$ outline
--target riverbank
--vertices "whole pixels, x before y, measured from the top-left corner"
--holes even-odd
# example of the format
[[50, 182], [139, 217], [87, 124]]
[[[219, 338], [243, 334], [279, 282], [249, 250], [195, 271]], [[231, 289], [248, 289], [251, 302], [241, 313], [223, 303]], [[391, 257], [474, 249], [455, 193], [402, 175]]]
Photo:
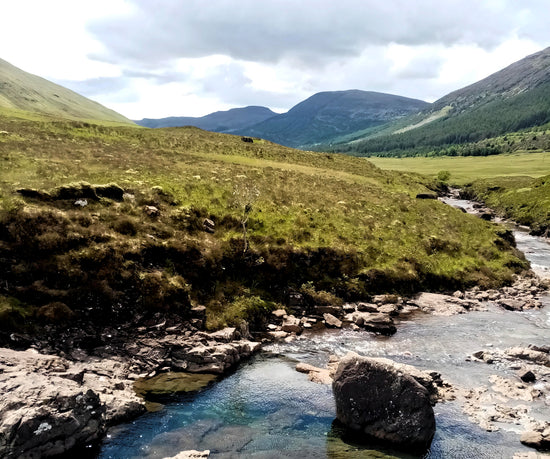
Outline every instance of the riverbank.
[[[342, 306], [317, 306], [296, 316], [281, 310], [274, 312], [266, 334], [257, 334], [253, 339], [246, 329], [227, 328], [213, 333], [200, 331], [190, 324], [172, 324], [169, 317], [131, 334], [123, 330], [105, 329], [102, 334], [111, 343], [94, 347], [91, 338], [83, 332], [71, 337], [69, 332], [57, 345], [36, 339], [27, 350], [0, 349], [0, 388], [5, 395], [0, 404], [0, 449], [6, 457], [32, 457], [37, 454], [44, 457], [62, 453], [100, 441], [110, 427], [133, 419], [150, 409], [159, 409], [143, 396], [154, 387], [155, 377], [172, 372], [192, 373], [200, 376], [170, 382], [171, 388], [160, 390], [175, 391], [197, 390], [223, 375], [260, 349], [261, 343], [275, 340], [292, 341], [306, 329], [345, 327], [385, 335], [393, 335], [401, 323], [418, 312], [443, 316], [483, 310], [489, 302], [517, 311], [541, 307], [540, 296], [546, 286], [535, 277], [517, 278], [513, 285], [499, 290], [482, 291], [476, 288], [447, 295], [430, 293], [423, 293], [407, 298], [391, 295], [376, 295], [368, 302], [348, 303]], [[136, 382], [141, 382], [141, 397], [135, 391]], [[80, 344], [71, 348], [66, 341]], [[15, 335], [13, 339], [24, 339]]]

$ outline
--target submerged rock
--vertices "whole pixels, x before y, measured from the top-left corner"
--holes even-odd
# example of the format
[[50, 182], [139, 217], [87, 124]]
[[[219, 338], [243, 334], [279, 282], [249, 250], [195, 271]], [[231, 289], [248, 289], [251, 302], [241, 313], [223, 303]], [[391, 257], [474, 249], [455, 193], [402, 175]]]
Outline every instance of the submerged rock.
[[367, 358], [349, 352], [339, 363], [332, 386], [336, 404], [336, 414], [339, 421], [365, 440], [377, 439], [407, 450], [423, 451], [429, 447], [435, 432], [435, 419], [428, 390], [411, 376], [387, 361]]
[[191, 450], [187, 450], [189, 451], [183, 451], [179, 453], [175, 456], [173, 456], [169, 458], [163, 458], [166, 459], [194, 459], [207, 458], [211, 455], [209, 450], [201, 451]]

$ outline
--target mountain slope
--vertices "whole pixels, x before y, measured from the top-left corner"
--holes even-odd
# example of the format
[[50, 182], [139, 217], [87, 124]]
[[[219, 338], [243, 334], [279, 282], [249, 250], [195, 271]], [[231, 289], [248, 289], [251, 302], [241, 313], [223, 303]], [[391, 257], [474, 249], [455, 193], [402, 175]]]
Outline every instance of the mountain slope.
[[550, 47], [544, 50], [529, 56], [478, 82], [449, 94], [433, 103], [432, 107], [410, 121], [408, 126], [401, 124], [387, 127], [387, 135], [370, 138], [337, 149], [341, 151], [352, 151], [367, 155], [380, 154], [391, 156], [433, 152], [455, 144], [474, 142], [527, 128], [543, 125], [550, 121]]
[[375, 127], [395, 119], [418, 112], [430, 105], [423, 101], [382, 93], [354, 90], [317, 93], [294, 107], [288, 112], [269, 119], [240, 133], [263, 138], [288, 146], [301, 147], [330, 142], [334, 139], [357, 131]]
[[231, 109], [227, 111], [220, 111], [212, 113], [202, 117], [170, 117], [158, 119], [150, 119], [146, 118], [134, 121], [139, 125], [151, 128], [191, 126], [214, 132], [224, 132], [229, 133], [261, 122], [278, 114], [265, 107], [255, 106], [249, 106], [247, 107]]
[[68, 89], [37, 76], [26, 72], [1, 59], [0, 60], [0, 107], [9, 109], [13, 109], [73, 119], [82, 119], [128, 123], [133, 123], [128, 119], [114, 111], [107, 108]]

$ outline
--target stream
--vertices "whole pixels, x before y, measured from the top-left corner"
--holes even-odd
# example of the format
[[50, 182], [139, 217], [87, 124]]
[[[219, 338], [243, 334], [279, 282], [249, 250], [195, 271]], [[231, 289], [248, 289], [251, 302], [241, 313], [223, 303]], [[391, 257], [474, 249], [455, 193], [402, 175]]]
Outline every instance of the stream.
[[[198, 393], [171, 397], [163, 410], [148, 413], [133, 422], [111, 429], [97, 456], [103, 458], [170, 458], [185, 450], [210, 450], [212, 458], [256, 457], [261, 458], [350, 458], [419, 457], [387, 449], [342, 440], [338, 427], [334, 426], [335, 410], [331, 387], [310, 382], [305, 375], [294, 370], [298, 360], [325, 368], [331, 354], [342, 356], [350, 351], [373, 357], [385, 357], [423, 369], [436, 371], [454, 385], [471, 388], [486, 384], [490, 375], [512, 376], [513, 372], [506, 366], [466, 360], [467, 356], [482, 349], [510, 347], [516, 345], [548, 345], [550, 333], [550, 296], [540, 298], [546, 307], [519, 313], [505, 310], [489, 303], [487, 310], [452, 316], [436, 316], [418, 313], [398, 324], [398, 333], [388, 338], [367, 332], [348, 329], [306, 332], [293, 342], [267, 345], [258, 356], [241, 365], [235, 372]], [[439, 402], [435, 407], [437, 430], [430, 449], [423, 458], [512, 458], [515, 453], [534, 451], [519, 443], [520, 426], [512, 424], [499, 424], [499, 431], [487, 432], [469, 420], [458, 401]], [[523, 251], [537, 273], [545, 278], [550, 276], [550, 245], [545, 239], [531, 236], [523, 229], [513, 227], [518, 248]], [[541, 420], [550, 419], [550, 405], [542, 400], [532, 404], [531, 416]], [[471, 210], [471, 202], [446, 199], [447, 203]]]

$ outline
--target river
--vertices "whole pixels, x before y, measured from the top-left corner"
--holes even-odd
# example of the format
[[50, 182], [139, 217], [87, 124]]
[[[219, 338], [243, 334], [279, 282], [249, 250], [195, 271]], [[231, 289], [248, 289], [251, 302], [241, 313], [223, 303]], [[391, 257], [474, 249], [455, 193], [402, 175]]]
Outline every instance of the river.
[[[332, 353], [341, 356], [351, 350], [363, 355], [385, 357], [425, 369], [435, 370], [454, 385], [471, 389], [485, 383], [490, 375], [511, 376], [513, 372], [506, 366], [485, 364], [466, 358], [475, 351], [490, 348], [504, 348], [516, 345], [547, 345], [550, 337], [550, 307], [518, 313], [504, 310], [489, 303], [488, 310], [447, 317], [417, 314], [398, 324], [398, 332], [390, 337], [382, 337], [367, 332], [348, 329], [305, 333], [294, 342], [269, 345], [256, 357], [239, 367], [234, 373], [196, 394], [172, 397], [161, 411], [146, 414], [132, 423], [120, 426], [110, 432], [97, 457], [102, 459], [157, 458], [172, 457], [185, 450], [210, 450], [212, 458], [234, 458], [238, 457], [271, 458], [418, 457], [395, 451], [366, 446], [342, 440], [337, 428], [333, 427], [335, 408], [330, 386], [309, 382], [306, 375], [294, 371], [298, 360], [324, 367]], [[438, 428], [430, 449], [422, 458], [512, 458], [514, 453], [533, 451], [519, 443], [520, 426], [512, 424], [499, 424], [499, 432], [488, 432], [469, 420], [458, 401], [438, 403], [434, 408]], [[522, 228], [514, 228], [518, 248], [524, 252], [539, 275], [548, 277], [550, 268], [550, 246], [545, 239], [531, 236]], [[550, 402], [542, 400], [532, 404], [532, 416], [539, 419], [550, 419]], [[454, 200], [448, 203], [471, 210], [471, 202]], [[550, 305], [550, 296], [541, 298], [545, 306]]]

